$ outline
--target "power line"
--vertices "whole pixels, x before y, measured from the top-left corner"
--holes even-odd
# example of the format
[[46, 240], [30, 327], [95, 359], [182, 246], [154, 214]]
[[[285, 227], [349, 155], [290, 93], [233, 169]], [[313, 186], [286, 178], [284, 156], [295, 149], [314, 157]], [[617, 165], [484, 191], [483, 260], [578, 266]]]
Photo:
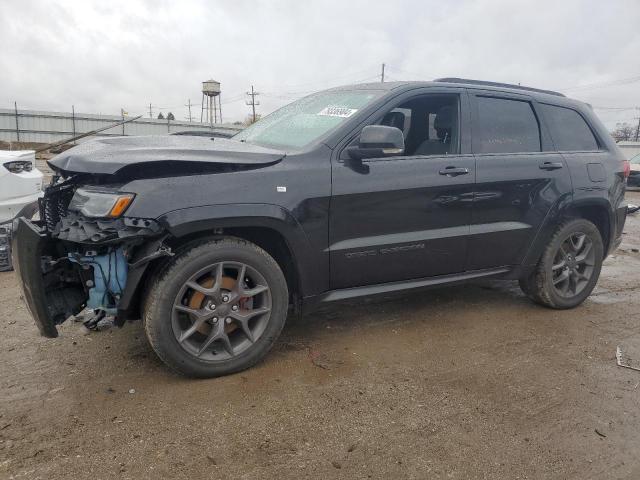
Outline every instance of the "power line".
[[[308, 94], [314, 93], [318, 91], [316, 88], [311, 90], [292, 91], [276, 92], [263, 92], [264, 96], [268, 96], [282, 98], [290, 98], [304, 96]], [[364, 82], [370, 80], [380, 80], [380, 74], [376, 74], [367, 77], [351, 81], [355, 84]]]
[[[288, 91], [279, 91], [267, 93], [265, 91], [264, 95], [269, 97], [281, 99], [295, 99], [316, 92], [319, 88], [300, 90]], [[252, 106], [252, 118], [255, 107], [261, 103], [254, 98], [262, 93], [260, 93], [254, 91], [254, 96], [249, 92], [245, 93], [233, 94], [229, 97], [226, 97], [224, 102], [220, 103], [225, 105], [235, 103], [244, 100], [248, 94], [252, 99], [246, 102], [247, 105]], [[332, 83], [342, 79], [351, 78], [356, 74], [371, 70], [368, 68], [331, 78], [317, 81], [298, 84], [281, 85], [285, 87], [299, 87]], [[193, 121], [193, 115], [190, 107], [195, 105], [188, 100], [188, 104], [177, 105], [155, 106], [150, 103], [148, 107], [149, 118], [153, 118], [153, 110], [161, 111], [174, 110], [181, 107], [187, 107], [190, 121]], [[380, 79], [380, 73], [355, 80], [351, 83], [360, 83], [376, 79]], [[385, 79], [388, 78], [385, 71]], [[255, 100], [255, 106], [251, 103]]]
[[614, 122], [618, 123], [624, 123], [636, 120], [639, 117], [634, 117], [630, 118], [627, 118], [610, 120], [610, 122], [616, 121]]
[[[285, 90], [280, 92], [272, 93], [275, 95], [283, 95], [291, 94], [296, 95], [316, 92], [321, 87], [309, 89], [297, 90], [296, 87], [310, 87], [313, 85], [321, 85], [334, 84], [341, 80], [354, 77], [355, 75], [372, 70], [371, 68], [361, 70], [352, 72], [352, 73], [330, 78], [323, 80], [299, 84], [279, 85], [282, 87], [295, 89], [293, 90]], [[380, 79], [380, 74], [368, 76], [363, 80], [376, 79]], [[358, 83], [364, 81], [362, 80], [352, 80], [351, 83]]]
[[[291, 84], [281, 85], [282, 87], [287, 88], [307, 87], [308, 86], [324, 84], [333, 83], [339, 80], [342, 80], [346, 78], [352, 78], [355, 76], [365, 72], [369, 72], [374, 68], [368, 67], [367, 68], [351, 72], [351, 73], [329, 78], [328, 79], [320, 80], [298, 84]], [[379, 74], [375, 76], [379, 79]], [[311, 91], [316, 91], [315, 89]]]
[[367, 77], [357, 80], [355, 80], [354, 83], [360, 83], [365, 81], [379, 78], [379, 75], [374, 75], [372, 76]]
[[418, 74], [406, 71], [407, 70], [400, 69], [394, 66], [392, 66], [386, 65], [387, 69], [390, 69], [399, 73], [412, 76], [418, 78], [423, 78], [426, 76], [423, 74]]
[[[591, 84], [576, 85], [568, 87], [555, 89], [559, 91], [577, 91], [601, 88], [612, 86], [616, 86], [634, 83], [640, 81], [640, 76], [634, 76], [621, 79], [617, 79], [608, 81], [589, 83]], [[420, 78], [424, 78], [424, 75], [410, 72], [393, 66], [385, 65], [386, 70], [390, 69], [397, 72]], [[605, 109], [617, 109], [617, 107], [612, 108], [602, 108]], [[390, 78], [387, 74], [385, 78]]]
[[233, 97], [225, 100], [222, 104], [227, 104], [234, 103], [240, 101], [244, 99], [246, 94], [244, 92], [236, 97]]
[[596, 106], [592, 106], [593, 108], [599, 110], [603, 110], [618, 111], [633, 110], [637, 108], [638, 107], [610, 107]]
[[590, 84], [579, 85], [558, 89], [556, 90], [563, 91], [584, 90], [600, 88], [611, 86], [615, 86], [633, 83], [640, 81], [640, 76], [636, 76], [630, 77], [624, 79], [620, 79], [603, 82], [599, 82]]

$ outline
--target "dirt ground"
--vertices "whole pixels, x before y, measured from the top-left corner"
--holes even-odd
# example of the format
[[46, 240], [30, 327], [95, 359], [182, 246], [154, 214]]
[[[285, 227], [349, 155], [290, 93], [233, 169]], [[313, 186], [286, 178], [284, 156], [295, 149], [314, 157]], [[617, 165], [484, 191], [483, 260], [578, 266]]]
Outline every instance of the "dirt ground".
[[[78, 324], [66, 323], [55, 340], [40, 338], [20, 297], [14, 273], [0, 273], [0, 478], [20, 479], [265, 478], [510, 478], [514, 479], [567, 478], [640, 478], [640, 372], [616, 366], [616, 345], [640, 346], [640, 215], [629, 216], [623, 247], [607, 260], [596, 292], [583, 306], [571, 311], [551, 311], [528, 302], [513, 282], [486, 282], [396, 297], [334, 305], [290, 325], [266, 361], [242, 374], [199, 382], [178, 377], [163, 366], [147, 344], [139, 322], [105, 332], [82, 335]], [[640, 193], [629, 193], [629, 202], [640, 203]]]

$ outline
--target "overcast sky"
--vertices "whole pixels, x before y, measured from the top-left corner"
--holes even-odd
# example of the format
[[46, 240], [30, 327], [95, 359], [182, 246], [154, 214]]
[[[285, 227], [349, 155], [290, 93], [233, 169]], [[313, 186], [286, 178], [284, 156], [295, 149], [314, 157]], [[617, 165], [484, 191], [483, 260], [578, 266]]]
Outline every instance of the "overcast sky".
[[635, 122], [640, 104], [640, 0], [591, 0], [379, 1], [252, 1], [245, 0], [214, 1], [114, 0], [88, 1], [0, 0], [0, 107], [12, 107], [15, 100], [20, 108], [70, 111], [72, 103], [78, 112], [118, 114], [123, 107], [130, 114], [147, 113], [151, 102], [154, 113], [172, 111], [178, 120], [187, 117], [187, 100], [196, 104], [192, 114], [200, 120], [201, 81], [211, 78], [221, 81], [224, 121], [242, 120], [249, 112], [244, 93], [253, 85], [260, 93], [258, 113], [267, 113], [309, 92], [347, 83], [378, 81], [382, 62], [387, 64], [387, 80], [428, 80], [447, 75], [512, 83], [559, 90], [594, 105], [602, 119], [610, 126], [619, 121]]

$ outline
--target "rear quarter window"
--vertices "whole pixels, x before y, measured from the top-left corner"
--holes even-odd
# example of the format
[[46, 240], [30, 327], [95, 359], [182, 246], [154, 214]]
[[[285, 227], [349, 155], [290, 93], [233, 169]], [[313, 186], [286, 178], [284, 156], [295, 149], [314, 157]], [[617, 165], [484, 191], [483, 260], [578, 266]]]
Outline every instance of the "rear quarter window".
[[591, 129], [581, 115], [573, 109], [557, 106], [545, 104], [541, 104], [540, 106], [546, 122], [551, 132], [552, 137], [557, 150], [562, 151], [595, 151], [599, 150], [599, 145]]

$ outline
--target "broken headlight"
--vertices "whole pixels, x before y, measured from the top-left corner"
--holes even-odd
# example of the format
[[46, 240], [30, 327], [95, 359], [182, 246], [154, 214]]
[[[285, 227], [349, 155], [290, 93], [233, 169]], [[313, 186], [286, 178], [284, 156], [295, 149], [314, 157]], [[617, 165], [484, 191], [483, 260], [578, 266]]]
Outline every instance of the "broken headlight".
[[84, 188], [78, 188], [75, 192], [68, 207], [68, 210], [79, 212], [87, 217], [100, 218], [100, 217], [117, 218], [123, 214], [132, 202], [135, 195], [131, 193], [124, 193], [93, 190]]

